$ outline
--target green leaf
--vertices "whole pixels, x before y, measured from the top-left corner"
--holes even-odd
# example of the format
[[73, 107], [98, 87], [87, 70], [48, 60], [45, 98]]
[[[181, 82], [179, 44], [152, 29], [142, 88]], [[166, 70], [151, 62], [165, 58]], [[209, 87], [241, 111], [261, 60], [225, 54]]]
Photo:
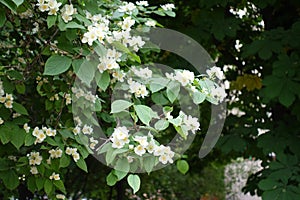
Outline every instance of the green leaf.
[[84, 60], [81, 65], [76, 74], [82, 82], [88, 85], [88, 87], [94, 78], [97, 67], [97, 62], [96, 62], [92, 60]]
[[182, 173], [182, 174], [186, 174], [188, 172], [189, 168], [189, 163], [188, 165], [187, 161], [183, 160], [178, 160], [176, 164], [178, 171]]
[[133, 105], [133, 103], [123, 100], [115, 100], [111, 105], [111, 113], [118, 113], [124, 111], [128, 108]]
[[46, 193], [46, 194], [50, 195], [53, 189], [53, 184], [51, 180], [50, 179], [46, 179], [45, 183], [44, 184], [44, 190]]
[[114, 41], [112, 44], [116, 49], [125, 53], [130, 54], [131, 53], [129, 49], [120, 42], [118, 41]]
[[6, 17], [5, 10], [4, 9], [0, 7], [0, 28], [3, 27], [6, 21]]
[[25, 83], [17, 83], [16, 85], [16, 89], [19, 94], [25, 94], [26, 88], [24, 84]]
[[44, 188], [45, 181], [46, 179], [42, 177], [35, 179], [36, 185], [38, 190], [42, 190], [40, 189]]
[[272, 190], [276, 188], [276, 186], [277, 188], [279, 183], [274, 179], [267, 178], [269, 179], [265, 179], [261, 180], [258, 184], [258, 187], [262, 190]]
[[86, 162], [85, 163], [84, 159], [80, 158], [76, 163], [77, 166], [81, 169], [86, 172], [88, 172]]
[[169, 80], [165, 78], [161, 77], [159, 78], [152, 78], [150, 82], [150, 91], [153, 93], [161, 90], [165, 87], [166, 87], [169, 82]]
[[118, 180], [118, 177], [112, 172], [114, 171], [111, 171], [106, 178], [107, 185], [111, 186], [115, 185]]
[[52, 27], [54, 25], [55, 25], [57, 17], [56, 15], [49, 15], [47, 18], [47, 23], [48, 29]]
[[63, 192], [65, 195], [66, 191], [64, 184], [62, 180], [56, 180], [53, 182], [56, 187], [57, 188], [62, 192]]
[[16, 5], [18, 7], [25, 1], [23, 0], [12, 0]]
[[36, 139], [33, 135], [32, 137], [32, 134], [28, 133], [30, 134], [26, 134], [25, 139], [25, 146], [29, 146], [33, 145]]
[[130, 168], [130, 166], [127, 158], [119, 158], [117, 161], [115, 166], [114, 167], [115, 170], [120, 171], [127, 173], [129, 172]]
[[165, 96], [163, 92], [155, 92], [157, 93], [153, 93], [151, 96], [152, 101], [156, 104], [159, 105], [166, 105], [170, 103], [166, 96]]
[[71, 160], [70, 157], [65, 154], [64, 153], [60, 159], [59, 169], [60, 168], [64, 168], [69, 166]]
[[28, 176], [27, 183], [27, 187], [33, 194], [35, 191], [37, 186], [36, 185], [36, 181], [35, 177], [31, 176], [29, 178]]
[[203, 102], [205, 100], [206, 96], [205, 94], [197, 91], [195, 92], [194, 92], [192, 97], [193, 101], [195, 104], [199, 104]]
[[143, 105], [134, 105], [134, 108], [138, 117], [141, 121], [143, 123], [147, 125], [148, 126], [149, 126], [149, 122], [153, 119], [151, 118], [158, 118], [158, 117], [157, 113], [153, 111], [150, 107]]
[[149, 157], [145, 157], [143, 160], [144, 167], [145, 171], [149, 174], [153, 169], [154, 165], [155, 167], [156, 162], [156, 158], [153, 156], [147, 156]]
[[122, 180], [128, 173], [128, 172], [121, 171], [115, 170], [114, 169], [114, 174], [117, 176], [118, 180]]
[[72, 61], [72, 59], [66, 56], [53, 55], [46, 61], [44, 75], [50, 75], [55, 76], [53, 75], [58, 75], [67, 71], [71, 65]]
[[6, 171], [2, 173], [1, 173], [0, 177], [2, 178], [4, 185], [4, 186], [10, 190], [13, 190], [17, 188], [19, 184], [20, 184], [19, 179], [15, 171], [13, 170], [8, 170], [10, 171]]
[[154, 126], [155, 128], [156, 129], [160, 131], [165, 130], [167, 127], [168, 129], [169, 123], [166, 119], [162, 119], [158, 121], [157, 121]]
[[22, 105], [18, 103], [14, 102], [13, 105], [13, 110], [20, 114], [27, 115], [28, 115], [28, 113], [25, 107]]
[[286, 88], [289, 86], [285, 87], [284, 86], [284, 90], [283, 88], [282, 90], [279, 97], [279, 102], [283, 105], [287, 107], [291, 106], [293, 102], [294, 102], [296, 98], [294, 94]]
[[127, 177], [127, 181], [129, 185], [133, 190], [134, 195], [140, 188], [140, 186], [141, 182], [139, 177], [140, 176], [131, 174]]
[[16, 5], [12, 0], [0, 0], [0, 4], [1, 3], [11, 10], [13, 13], [16, 13], [17, 6]]
[[96, 73], [96, 77], [95, 75], [96, 81], [98, 86], [101, 90], [106, 91], [106, 90], [110, 83], [110, 76], [108, 72], [106, 71], [102, 72], [104, 73]]
[[19, 128], [18, 129], [14, 129], [16, 130], [11, 137], [11, 143], [19, 150], [20, 147], [24, 144], [26, 135], [24, 130]]
[[167, 86], [167, 96], [171, 103], [173, 103], [175, 101], [179, 94], [180, 88], [180, 83], [179, 83], [176, 81], [171, 81]]

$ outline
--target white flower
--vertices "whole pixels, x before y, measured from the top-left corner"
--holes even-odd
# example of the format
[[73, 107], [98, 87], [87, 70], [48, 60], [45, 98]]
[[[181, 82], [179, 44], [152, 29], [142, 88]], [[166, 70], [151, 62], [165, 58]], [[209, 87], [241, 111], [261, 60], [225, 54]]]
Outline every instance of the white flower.
[[148, 79], [152, 77], [152, 72], [151, 69], [150, 71], [148, 67], [144, 68], [137, 69], [134, 67], [133, 66], [132, 70], [134, 74], [141, 78]]
[[61, 11], [62, 13], [62, 19], [63, 19], [65, 23], [67, 23], [72, 20], [72, 15], [77, 13], [77, 9], [72, 6], [74, 5], [70, 4], [71, 5], [66, 4], [62, 9]]
[[26, 122], [23, 126], [23, 128], [27, 134], [28, 132], [29, 134], [30, 128]]
[[117, 70], [113, 72], [112, 75], [114, 78], [121, 82], [124, 82], [124, 78], [126, 74], [125, 74], [123, 70], [118, 70], [117, 72]]
[[57, 194], [56, 197], [58, 199], [63, 199], [64, 200], [66, 198], [65, 195], [61, 194]]
[[76, 135], [80, 133], [81, 132], [81, 128], [77, 125], [73, 130], [74, 135]]
[[50, 151], [49, 149], [50, 158], [53, 158], [51, 159], [56, 158], [60, 158], [62, 155], [62, 150], [60, 149], [54, 150], [56, 149], [51, 149]]
[[49, 15], [57, 15], [57, 11], [59, 10], [59, 7], [63, 4], [59, 2], [59, 3], [55, 0], [49, 0], [48, 4], [49, 8], [48, 16]]
[[35, 175], [33, 174], [38, 174], [38, 171], [36, 167], [34, 165], [33, 168], [32, 166], [30, 170], [31, 174], [32, 174]]
[[156, 25], [156, 21], [154, 20], [149, 20], [144, 24], [147, 26], [151, 27], [155, 27]]
[[93, 128], [91, 126], [85, 125], [84, 126], [82, 129], [82, 133], [88, 135], [92, 134], [93, 132]]
[[53, 172], [51, 176], [49, 178], [50, 180], [54, 179], [55, 180], [60, 180], [60, 175], [59, 174], [55, 174], [55, 172]]
[[72, 103], [71, 95], [70, 94], [66, 94], [65, 97], [66, 101], [66, 105], [68, 105]]
[[176, 9], [175, 8], [174, 4], [168, 3], [170, 4], [161, 5], [161, 8], [166, 11], [171, 11], [172, 9]]
[[56, 134], [56, 130], [53, 130], [50, 128], [43, 127], [46, 129], [44, 130], [47, 136], [55, 136]]
[[36, 136], [36, 139], [35, 144], [38, 143], [42, 143], [46, 137], [46, 136], [43, 131], [44, 130], [39, 130]]
[[128, 131], [127, 127], [123, 126], [122, 127], [118, 127], [114, 129], [114, 131], [112, 135], [113, 137], [119, 139], [119, 140], [123, 140], [127, 138], [128, 138], [129, 134], [129, 129]]
[[77, 153], [73, 153], [72, 156], [74, 161], [77, 162], [80, 158], [80, 157], [79, 153], [75, 152]]
[[29, 161], [29, 165], [40, 165], [42, 160], [42, 156], [40, 156], [39, 152], [31, 152], [29, 156], [28, 157]]
[[38, 3], [37, 5], [39, 10], [42, 12], [48, 11], [49, 9], [49, 7], [47, 3], [39, 3], [41, 4]]
[[147, 136], [136, 136], [132, 139], [134, 139], [134, 141], [136, 141], [144, 148], [146, 148], [148, 145], [149, 144], [147, 140]]
[[77, 152], [77, 148], [73, 148], [67, 147], [65, 152], [66, 152], [67, 155], [71, 155]]
[[134, 148], [134, 152], [138, 155], [141, 156], [146, 153], [146, 152], [145, 148], [141, 145], [139, 145]]
[[136, 9], [136, 7], [133, 3], [129, 2], [130, 3], [126, 2], [125, 3], [123, 6], [119, 6], [121, 7], [117, 10], [120, 12], [131, 14], [134, 9]]
[[135, 24], [135, 20], [133, 19], [129, 16], [129, 17], [124, 18], [124, 20], [121, 24], [121, 28], [126, 31], [132, 30], [131, 29], [131, 27]]
[[114, 148], [118, 148], [119, 149], [124, 147], [125, 143], [125, 142], [122, 141], [124, 140], [120, 140], [116, 138], [111, 138], [112, 143], [112, 147]]
[[146, 150], [150, 153], [153, 153], [156, 146], [157, 146], [153, 140], [151, 140], [148, 144], [146, 149], [148, 149]]
[[89, 147], [92, 149], [95, 149], [95, 147], [98, 143], [98, 140], [95, 140], [92, 136], [90, 139], [90, 143]]
[[4, 105], [6, 108], [13, 108], [13, 101], [9, 100], [5, 102]]
[[222, 87], [215, 87], [217, 88], [213, 88], [211, 91], [211, 95], [215, 98], [220, 102], [222, 102], [227, 95], [225, 91]]
[[141, 6], [149, 6], [149, 5], [148, 1], [138, 1], [137, 0], [136, 5]]
[[4, 122], [4, 121], [0, 116], [0, 124], [1, 126]]
[[225, 78], [225, 76], [222, 70], [221, 69], [221, 68], [215, 66], [211, 68], [206, 70], [206, 72], [208, 75], [210, 79], [214, 79], [216, 77], [220, 80], [226, 79]]
[[198, 122], [198, 118], [194, 117], [193, 117], [190, 115], [184, 115], [183, 120], [184, 125], [188, 128], [186, 129], [193, 131], [191, 132], [195, 134], [196, 131], [200, 129], [200, 123]]
[[141, 97], [143, 98], [148, 95], [149, 92], [147, 90], [145, 86], [146, 85], [143, 85], [137, 82], [133, 81], [129, 81], [129, 92], [135, 94], [136, 97]]
[[186, 86], [188, 84], [192, 83], [194, 80], [194, 73], [187, 70], [182, 70], [184, 71], [176, 71], [174, 78], [176, 80], [181, 83], [182, 86]]

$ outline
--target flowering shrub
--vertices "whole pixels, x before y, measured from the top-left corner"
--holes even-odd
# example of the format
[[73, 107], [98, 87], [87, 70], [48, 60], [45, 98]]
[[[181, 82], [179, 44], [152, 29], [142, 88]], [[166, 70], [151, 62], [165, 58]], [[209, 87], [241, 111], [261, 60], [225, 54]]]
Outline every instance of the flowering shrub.
[[[175, 16], [173, 4], [150, 6], [146, 0], [133, 3], [117, 1], [82, 1], [74, 2], [62, 0], [44, 0], [32, 1], [0, 0], [1, 49], [0, 72], [0, 178], [3, 182], [1, 189], [8, 198], [16, 193], [16, 189], [21, 183], [26, 185], [29, 190], [37, 196], [47, 195], [50, 199], [64, 199], [67, 192], [63, 182], [68, 167], [75, 165], [87, 172], [86, 158], [92, 154], [99, 159], [103, 156], [106, 164], [114, 168], [107, 178], [107, 185], [113, 185], [127, 175], [127, 181], [135, 192], [139, 190], [140, 180], [137, 172], [149, 172], [180, 158], [181, 146], [167, 146], [158, 139], [163, 138], [165, 130], [170, 129], [178, 133], [180, 141], [188, 140], [201, 128], [197, 116], [179, 109], [178, 102], [183, 101], [179, 93], [184, 91], [195, 106], [206, 100], [214, 104], [221, 102], [226, 95], [223, 88], [216, 83], [217, 79], [225, 79], [221, 70], [216, 67], [209, 69], [206, 75], [197, 75], [187, 70], [177, 70], [166, 72], [150, 65], [144, 68], [142, 64], [151, 51], [158, 49], [144, 34], [149, 32], [151, 27], [162, 26], [150, 17], [151, 13], [163, 16]], [[186, 173], [188, 166], [184, 159], [176, 164], [181, 172]], [[159, 104], [157, 111], [152, 107]], [[97, 86], [94, 91], [92, 86]]]

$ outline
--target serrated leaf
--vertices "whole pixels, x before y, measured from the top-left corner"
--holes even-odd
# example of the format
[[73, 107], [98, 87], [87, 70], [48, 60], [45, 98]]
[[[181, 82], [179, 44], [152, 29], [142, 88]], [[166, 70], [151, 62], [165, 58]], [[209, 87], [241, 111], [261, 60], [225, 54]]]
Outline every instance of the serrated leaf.
[[187, 161], [183, 160], [178, 160], [176, 164], [177, 168], [180, 173], [185, 174], [188, 172], [189, 168], [189, 163], [188, 165]]
[[140, 186], [141, 182], [139, 177], [140, 176], [131, 174], [127, 177], [127, 181], [129, 185], [133, 190], [134, 195], [140, 188]]
[[72, 59], [66, 56], [53, 55], [46, 61], [45, 66], [44, 75], [49, 75], [53, 76], [58, 75], [67, 71], [71, 65], [72, 61]]
[[115, 100], [111, 105], [111, 113], [118, 113], [124, 111], [128, 108], [133, 105], [133, 103], [123, 100]]

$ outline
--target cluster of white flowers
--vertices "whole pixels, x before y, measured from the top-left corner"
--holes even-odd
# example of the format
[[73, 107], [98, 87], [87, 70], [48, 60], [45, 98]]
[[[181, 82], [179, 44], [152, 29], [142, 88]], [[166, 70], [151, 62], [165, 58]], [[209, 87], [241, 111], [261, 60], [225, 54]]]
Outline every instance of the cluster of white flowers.
[[113, 43], [115, 41], [121, 42], [125, 47], [130, 47], [136, 52], [141, 48], [143, 47], [145, 43], [142, 38], [141, 36], [134, 36], [130, 35], [130, 34], [129, 30], [124, 31], [124, 30], [120, 31], [113, 31], [111, 35], [106, 38], [109, 43]]
[[95, 149], [95, 146], [99, 143], [98, 140], [94, 139], [96, 138], [90, 137], [89, 141], [90, 140], [89, 148], [90, 146], [91, 149]]
[[50, 151], [49, 149], [50, 158], [52, 159], [56, 158], [60, 158], [62, 155], [62, 150], [60, 149], [51, 149]]
[[[173, 163], [173, 158], [175, 154], [171, 149], [170, 147], [167, 147], [163, 145], [157, 145], [152, 135], [149, 132], [148, 136], [136, 136], [132, 137], [132, 138], [135, 143], [134, 145], [132, 144], [128, 145], [129, 149], [133, 150], [136, 155], [141, 156], [148, 152], [149, 153], [159, 157], [159, 161], [164, 164], [171, 163]], [[111, 138], [110, 139], [112, 143], [112, 147], [114, 148], [118, 148], [118, 149], [122, 148], [127, 144], [129, 144], [130, 141], [129, 136], [130, 138], [129, 130], [124, 126], [120, 127], [115, 128]], [[134, 157], [130, 156], [128, 158], [128, 162], [133, 162], [133, 158]]]
[[77, 124], [75, 128], [74, 127], [72, 133], [73, 131], [74, 135], [77, 135], [81, 133], [82, 133], [86, 135], [91, 135], [93, 133], [93, 129], [91, 125], [87, 125], [85, 124], [81, 129], [81, 125], [83, 124]]
[[1, 126], [4, 122], [4, 121], [0, 116], [0, 124]]
[[166, 11], [172, 11], [174, 8], [175, 10], [175, 8], [174, 4], [168, 3], [169, 4], [161, 5], [161, 8]]
[[148, 6], [149, 6], [149, 5], [148, 1], [138, 1], [137, 0], [136, 5], [141, 6], [146, 6], [144, 7]]
[[137, 97], [141, 97], [143, 98], [149, 94], [148, 90], [147, 92], [146, 86], [141, 84], [138, 82], [134, 81], [131, 79], [128, 80], [129, 88], [129, 92], [136, 95], [134, 96]]
[[37, 8], [42, 12], [48, 11], [48, 15], [57, 15], [57, 13], [59, 9], [59, 7], [63, 4], [59, 2], [58, 2], [55, 0], [38, 0], [37, 4], [35, 5], [39, 7]]
[[108, 49], [105, 57], [100, 57], [99, 60], [100, 62], [97, 67], [100, 73], [102, 73], [107, 70], [115, 70], [120, 68], [119, 64], [116, 62], [120, 61], [120, 56], [121, 58], [122, 54], [114, 49]]
[[122, 30], [126, 31], [130, 31], [132, 26], [135, 24], [135, 20], [133, 19], [129, 16], [127, 17], [125, 17], [123, 21], [122, 21], [117, 24], [122, 28]]
[[65, 152], [66, 152], [67, 155], [72, 155], [74, 161], [77, 162], [80, 158], [80, 156], [78, 152], [77, 153], [77, 148], [73, 148], [67, 147]]
[[122, 6], [119, 7], [118, 11], [124, 13], [131, 15], [132, 13], [136, 8], [136, 6], [131, 2], [127, 3], [129, 2], [124, 2]]
[[194, 117], [190, 115], [187, 115], [181, 111], [180, 111], [181, 113], [179, 114], [183, 116], [182, 126], [185, 130], [190, 131], [191, 131], [194, 135], [197, 130], [200, 130], [200, 123], [198, 122], [198, 118]]
[[34, 165], [32, 166], [36, 165], [40, 165], [42, 161], [43, 158], [41, 157], [39, 152], [31, 152], [31, 153], [27, 155], [27, 156], [29, 160], [29, 165]]
[[80, 88], [71, 87], [73, 88], [71, 89], [76, 98], [78, 99], [82, 97], [86, 99], [85, 100], [89, 101], [94, 104], [99, 97], [96, 95], [94, 95], [90, 92], [92, 91], [89, 91], [86, 93]]
[[193, 83], [193, 82], [195, 78], [194, 73], [188, 70], [176, 70], [174, 76], [174, 73], [167, 73], [165, 74], [167, 78], [171, 80], [175, 80], [179, 82], [183, 86], [187, 86], [189, 84]]
[[107, 23], [109, 23], [108, 19], [107, 21], [106, 19], [105, 22], [99, 22], [95, 23], [92, 25], [88, 26], [88, 32], [84, 33], [82, 40], [83, 43], [87, 43], [91, 46], [92, 45], [94, 41], [98, 40], [99, 42], [104, 43], [104, 40], [110, 32], [109, 33], [109, 28]]
[[54, 171], [51, 176], [48, 178], [51, 180], [60, 180], [60, 175], [55, 173]]
[[71, 5], [66, 4], [66, 6], [65, 4], [61, 11], [62, 12], [62, 16], [61, 14], [63, 20], [64, 20], [65, 23], [67, 23], [73, 19], [72, 15], [77, 14], [77, 9], [72, 6], [74, 5], [70, 4]]
[[51, 101], [55, 101], [54, 100], [58, 101], [59, 99], [59, 94], [56, 94], [52, 96], [48, 99]]
[[227, 95], [223, 87], [215, 87], [211, 89], [211, 96], [218, 100], [220, 102], [222, 102]]
[[124, 147], [124, 145], [129, 143], [129, 130], [124, 126], [120, 127], [115, 128], [111, 138], [112, 146], [114, 148], [119, 148], [119, 149]]
[[135, 75], [139, 77], [144, 79], [148, 79], [152, 77], [152, 73], [151, 69], [150, 71], [148, 67], [144, 68], [137, 69], [134, 65], [131, 70], [134, 74]]
[[215, 66], [211, 68], [206, 70], [206, 72], [208, 75], [210, 79], [214, 80], [216, 76], [219, 80], [221, 80], [225, 79], [225, 76], [222, 70], [221, 69], [221, 68]]
[[8, 94], [6, 93], [4, 97], [4, 93], [1, 97], [0, 95], [0, 103], [3, 103], [6, 108], [13, 108], [13, 102], [14, 98], [13, 98], [12, 94]]
[[[47, 136], [52, 137], [54, 137], [56, 134], [56, 130], [50, 129], [52, 128], [42, 127], [42, 129], [41, 129], [37, 127], [36, 126], [33, 130], [32, 134], [35, 138], [36, 136], [35, 144], [40, 143], [41, 143], [45, 140]], [[22, 127], [26, 130], [25, 131], [30, 129], [31, 128], [27, 125], [26, 127], [25, 125], [25, 129], [24, 126]]]

